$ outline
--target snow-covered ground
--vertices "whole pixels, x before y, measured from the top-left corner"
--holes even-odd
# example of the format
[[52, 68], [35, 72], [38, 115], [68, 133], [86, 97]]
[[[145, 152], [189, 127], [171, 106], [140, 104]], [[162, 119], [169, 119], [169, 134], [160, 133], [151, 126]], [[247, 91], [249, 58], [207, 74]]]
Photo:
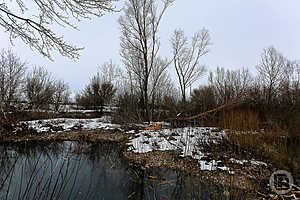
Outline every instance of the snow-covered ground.
[[29, 128], [33, 128], [35, 130], [40, 133], [43, 132], [57, 132], [61, 131], [80, 130], [86, 130], [103, 129], [107, 130], [114, 129], [120, 129], [121, 125], [115, 124], [110, 123], [110, 117], [106, 116], [105, 116], [101, 118], [87, 119], [79, 119], [59, 118], [55, 119], [37, 120], [22, 122], [20, 123], [27, 123], [29, 127]]
[[242, 165], [246, 163], [249, 163], [253, 165], [262, 165], [267, 166], [267, 164], [261, 161], [251, 160], [239, 160], [232, 158], [229, 160], [234, 163], [236, 163]]
[[[156, 150], [162, 151], [167, 150], [181, 150], [181, 157], [190, 156], [198, 161], [201, 169], [202, 170], [215, 170], [219, 169], [231, 172], [229, 167], [222, 166], [220, 160], [205, 161], [203, 157], [207, 156], [201, 151], [201, 144], [216, 143], [221, 140], [226, 139], [226, 132], [213, 127], [188, 127], [184, 128], [169, 129], [153, 130], [138, 130], [140, 131], [132, 130], [125, 132], [131, 135], [128, 145], [129, 146], [128, 150], [137, 153], [144, 153]], [[101, 129], [110, 130], [115, 129], [122, 130], [120, 125], [111, 123], [111, 117], [105, 116], [101, 118], [89, 119], [74, 119], [62, 118], [42, 120], [38, 120], [23, 122], [21, 123], [27, 123], [29, 127], [34, 129], [38, 132], [55, 132], [75, 130], [86, 130]], [[253, 165], [261, 165], [268, 166], [264, 162], [252, 160], [239, 160], [232, 158], [228, 161], [242, 165], [247, 162]]]
[[[128, 145], [130, 150], [136, 153], [143, 153], [150, 152], [154, 150], [181, 150], [181, 156], [190, 156], [195, 159], [197, 159], [200, 165], [201, 170], [214, 170], [218, 169], [225, 170], [231, 172], [229, 168], [225, 166], [221, 167], [217, 165], [222, 161], [211, 160], [209, 162], [201, 159], [206, 155], [201, 152], [199, 145], [204, 144], [210, 142], [215, 142], [215, 143], [219, 140], [225, 139], [226, 136], [225, 131], [220, 131], [216, 128], [208, 127], [188, 127], [184, 128], [170, 129], [154, 130], [156, 131], [148, 130], [143, 130], [136, 134], [136, 136], [131, 139]], [[266, 165], [265, 163], [258, 161], [251, 160], [251, 164]], [[235, 159], [231, 162], [242, 163], [247, 162], [244, 160], [237, 160]]]
[[169, 129], [155, 130], [144, 130], [137, 133], [137, 137], [132, 139], [129, 145], [133, 145], [135, 153], [145, 153], [154, 150], [174, 150], [179, 148], [183, 149], [182, 156], [193, 156], [197, 151], [196, 147], [199, 140], [204, 142], [209, 141], [214, 141], [217, 139], [222, 139], [225, 135], [225, 131], [221, 131], [215, 132], [216, 128], [202, 127], [188, 127], [186, 128]]

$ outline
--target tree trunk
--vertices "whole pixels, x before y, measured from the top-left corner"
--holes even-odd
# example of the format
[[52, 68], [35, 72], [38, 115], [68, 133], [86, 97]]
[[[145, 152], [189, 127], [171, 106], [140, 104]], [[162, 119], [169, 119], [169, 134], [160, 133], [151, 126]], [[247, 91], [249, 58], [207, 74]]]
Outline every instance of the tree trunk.
[[148, 84], [146, 83], [144, 83], [144, 97], [146, 116], [146, 120], [149, 122], [152, 120], [150, 108], [149, 104], [148, 91]]

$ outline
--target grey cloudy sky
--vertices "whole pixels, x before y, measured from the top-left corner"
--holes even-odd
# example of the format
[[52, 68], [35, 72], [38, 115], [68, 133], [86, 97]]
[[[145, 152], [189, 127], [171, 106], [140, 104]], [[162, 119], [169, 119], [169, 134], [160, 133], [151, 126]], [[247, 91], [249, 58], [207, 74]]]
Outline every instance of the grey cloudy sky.
[[[215, 70], [217, 66], [234, 69], [244, 67], [248, 67], [251, 71], [255, 72], [255, 66], [258, 62], [263, 49], [272, 45], [281, 53], [292, 60], [296, 59], [300, 59], [300, 11], [299, 13], [300, 4], [299, 0], [195, 0], [176, 0], [172, 6], [168, 9], [162, 21], [160, 30], [161, 48], [161, 55], [167, 57], [171, 57], [171, 52], [169, 40], [175, 28], [182, 28], [188, 37], [203, 27], [207, 28], [210, 32], [212, 40], [211, 52], [202, 59], [203, 64], [207, 65], [208, 70]], [[56, 54], [54, 56], [54, 62], [48, 60], [35, 52], [18, 40], [14, 41], [14, 46], [10, 45], [7, 34], [0, 30], [0, 48], [11, 48], [16, 54], [29, 63], [29, 68], [34, 65], [44, 66], [58, 78], [64, 79], [70, 86], [73, 91], [78, 91], [84, 87], [88, 82], [90, 77], [97, 72], [97, 67], [111, 58], [114, 62], [122, 66], [119, 54], [119, 37], [120, 33], [117, 20], [122, 13], [114, 13], [112, 14], [107, 14], [101, 18], [94, 18], [90, 21], [82, 21], [79, 25], [80, 31], [59, 28], [59, 33], [64, 35], [66, 40], [74, 44], [85, 47], [81, 54], [80, 60], [75, 62]]]

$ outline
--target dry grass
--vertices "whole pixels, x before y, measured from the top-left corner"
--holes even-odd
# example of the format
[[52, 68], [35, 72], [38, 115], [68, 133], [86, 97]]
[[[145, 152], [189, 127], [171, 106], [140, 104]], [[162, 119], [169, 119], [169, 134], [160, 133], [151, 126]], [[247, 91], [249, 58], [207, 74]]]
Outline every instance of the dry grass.
[[234, 110], [228, 111], [222, 113], [219, 121], [219, 125], [224, 128], [229, 130], [227, 132], [228, 140], [234, 151], [235, 154], [239, 154], [243, 153], [250, 154], [255, 157], [259, 159], [266, 159], [270, 162], [274, 164], [278, 167], [286, 168], [289, 164], [289, 155], [287, 142], [289, 137], [289, 131], [285, 131], [287, 130], [280, 127], [283, 127], [277, 122], [271, 120], [267, 120], [266, 122], [262, 123], [258, 113], [250, 110], [243, 109]]
[[273, 163], [281, 167], [288, 163], [288, 159], [289, 157], [287, 149], [287, 137], [286, 133], [280, 132], [267, 132], [263, 131], [257, 132], [250, 132], [230, 131], [227, 133], [229, 142], [233, 145], [237, 147], [235, 153], [241, 153], [238, 151], [245, 151], [253, 154], [257, 157], [261, 159], [267, 159]]
[[218, 125], [220, 127], [222, 127], [227, 129], [244, 131], [245, 130], [249, 130], [253, 131], [254, 130], [258, 130], [260, 126], [260, 122], [258, 113], [250, 110], [231, 110], [229, 111], [225, 111], [221, 113], [220, 114], [220, 119]]

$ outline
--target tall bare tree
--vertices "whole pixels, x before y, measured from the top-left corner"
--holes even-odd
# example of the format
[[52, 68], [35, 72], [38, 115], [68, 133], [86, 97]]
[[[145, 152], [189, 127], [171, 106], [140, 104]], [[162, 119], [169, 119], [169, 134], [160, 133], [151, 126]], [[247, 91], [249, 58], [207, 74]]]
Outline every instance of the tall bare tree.
[[206, 70], [204, 66], [200, 64], [200, 58], [209, 52], [210, 40], [210, 36], [208, 30], [203, 28], [203, 29], [194, 34], [192, 38], [191, 44], [189, 45], [187, 37], [184, 36], [184, 31], [180, 29], [174, 31], [174, 33], [171, 39], [172, 46], [173, 50], [174, 64], [176, 71], [179, 83], [182, 96], [182, 100], [185, 104], [186, 100], [186, 91], [188, 87], [189, 87], [202, 76], [203, 76]]
[[63, 39], [63, 36], [58, 36], [52, 29], [52, 25], [56, 24], [65, 27], [67, 26], [76, 29], [78, 28], [73, 24], [74, 20], [81, 21], [79, 20], [89, 18], [92, 16], [102, 16], [105, 12], [109, 12], [114, 10], [113, 2], [119, 1], [117, 0], [93, 0], [81, 1], [65, 0], [61, 1], [55, 0], [38, 0], [30, 1], [19, 0], [15, 1], [5, 1], [0, 4], [0, 25], [5, 31], [9, 33], [11, 41], [15, 38], [20, 38], [25, 43], [45, 56], [51, 59], [51, 52], [56, 49], [62, 55], [75, 59], [79, 57], [79, 51], [83, 49], [69, 44]]
[[153, 69], [159, 66], [162, 71], [164, 71], [170, 63], [164, 61], [158, 55], [160, 44], [158, 36], [159, 26], [163, 16], [166, 10], [174, 0], [166, 0], [162, 1], [162, 8], [159, 10], [155, 0], [129, 0], [125, 5], [124, 14], [119, 18], [119, 22], [121, 31], [121, 55], [124, 63], [128, 71], [134, 76], [136, 81], [140, 88], [141, 95], [144, 106], [145, 114], [146, 119], [150, 121], [152, 117], [151, 116], [149, 101], [149, 82]]
[[282, 56], [274, 47], [270, 47], [268, 48], [263, 50], [261, 57], [260, 63], [256, 66], [258, 73], [259, 79], [265, 92], [264, 91], [267, 104], [270, 104], [275, 96], [280, 83], [283, 77], [285, 66], [287, 59]]
[[12, 103], [17, 100], [21, 95], [21, 91], [22, 85], [24, 78], [24, 74], [26, 69], [25, 64], [25, 62], [22, 62], [18, 56], [14, 54], [11, 50], [2, 50], [0, 53], [0, 100], [3, 104], [3, 102], [8, 105]]
[[[156, 67], [151, 74], [150, 83], [150, 93], [149, 97], [151, 104], [151, 116], [153, 116], [156, 108], [157, 109], [160, 110], [161, 106], [162, 106], [163, 98], [166, 94], [170, 92], [170, 90], [173, 85], [170, 77], [168, 72], [160, 68], [164, 65], [159, 65], [160, 67]], [[160, 116], [160, 114], [156, 115], [159, 116]]]

